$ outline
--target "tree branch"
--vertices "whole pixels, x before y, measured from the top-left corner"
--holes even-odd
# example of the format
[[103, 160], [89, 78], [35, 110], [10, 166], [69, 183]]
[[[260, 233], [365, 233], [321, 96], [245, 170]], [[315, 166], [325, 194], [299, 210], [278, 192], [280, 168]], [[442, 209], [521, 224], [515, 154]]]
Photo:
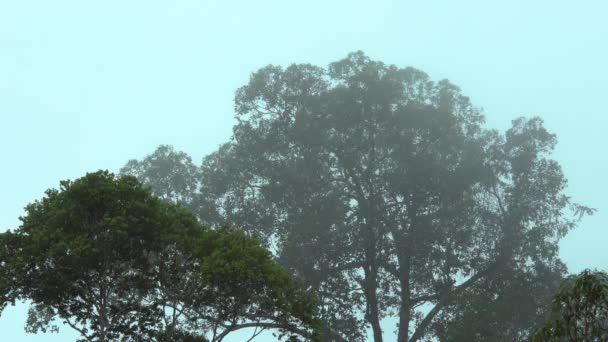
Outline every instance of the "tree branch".
[[497, 269], [501, 262], [499, 258], [496, 262], [486, 269], [477, 273], [461, 284], [457, 286], [451, 291], [440, 296], [439, 297], [439, 301], [420, 323], [416, 329], [410, 340], [410, 342], [418, 341], [423, 335], [425, 331], [438, 313], [448, 304], [451, 299], [471, 286], [477, 281], [493, 272]]

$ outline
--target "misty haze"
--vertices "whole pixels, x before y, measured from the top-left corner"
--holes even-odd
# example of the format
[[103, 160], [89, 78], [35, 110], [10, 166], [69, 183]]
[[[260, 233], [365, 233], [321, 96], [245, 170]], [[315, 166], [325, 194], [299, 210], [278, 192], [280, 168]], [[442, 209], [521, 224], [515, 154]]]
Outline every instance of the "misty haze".
[[26, 1], [0, 3], [0, 142], [5, 160], [0, 175], [0, 341], [152, 341], [156, 342], [321, 341], [349, 342], [480, 341], [608, 341], [608, 260], [605, 221], [608, 161], [601, 147], [608, 121], [604, 103], [608, 77], [605, 16], [608, 6], [601, 1], [492, 3], [486, 2], [349, 1], [290, 3], [278, 1], [215, 3], [200, 1], [162, 2], [129, 1], [83, 2], [68, 0], [44, 2]]

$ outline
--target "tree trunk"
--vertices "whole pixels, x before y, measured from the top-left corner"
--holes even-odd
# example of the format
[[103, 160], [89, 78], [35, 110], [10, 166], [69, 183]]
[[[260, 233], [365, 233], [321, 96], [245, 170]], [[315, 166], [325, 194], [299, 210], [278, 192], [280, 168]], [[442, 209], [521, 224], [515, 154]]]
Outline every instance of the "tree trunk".
[[365, 234], [367, 240], [365, 244], [365, 281], [366, 285], [365, 291], [368, 308], [366, 317], [372, 328], [374, 338], [374, 342], [383, 342], [382, 330], [380, 324], [380, 312], [377, 294], [378, 288], [377, 238], [375, 230], [377, 227], [377, 222], [374, 215], [373, 206], [368, 203], [367, 208], [367, 225]]
[[401, 293], [400, 298], [399, 324], [398, 329], [398, 342], [407, 342], [409, 338], [409, 325], [411, 318], [411, 307], [410, 303], [411, 297], [411, 291], [409, 279], [410, 275], [410, 262], [409, 253], [400, 253], [398, 257], [400, 277], [399, 277]]
[[370, 324], [372, 328], [374, 338], [374, 342], [383, 342], [382, 330], [380, 325], [377, 292], [377, 282], [376, 278], [377, 270], [374, 270], [375, 267], [373, 265], [365, 268], [366, 280], [367, 285], [365, 291], [368, 308], [366, 315], [366, 319]]

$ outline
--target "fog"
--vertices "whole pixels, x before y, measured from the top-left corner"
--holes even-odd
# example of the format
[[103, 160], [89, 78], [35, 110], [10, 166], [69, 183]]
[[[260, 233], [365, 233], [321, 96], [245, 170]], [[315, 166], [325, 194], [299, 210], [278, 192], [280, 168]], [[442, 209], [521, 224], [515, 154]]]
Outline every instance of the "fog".
[[[0, 231], [17, 228], [25, 205], [43, 197], [46, 189], [58, 187], [61, 180], [78, 178], [100, 169], [117, 173], [132, 159], [141, 160], [165, 144], [188, 154], [197, 167], [223, 144], [230, 141], [236, 121], [235, 91], [249, 84], [252, 74], [270, 64], [287, 69], [292, 63], [307, 63], [325, 69], [359, 51], [372, 61], [423, 71], [434, 84], [448, 78], [485, 118], [484, 129], [495, 129], [504, 134], [518, 117], [541, 117], [548, 132], [556, 134], [557, 144], [549, 156], [560, 164], [568, 184], [564, 191], [573, 201], [598, 210], [594, 215], [584, 217], [559, 243], [559, 257], [572, 275], [587, 269], [608, 270], [606, 211], [608, 207], [608, 161], [603, 150], [605, 132], [608, 125], [605, 102], [608, 76], [605, 15], [608, 5], [601, 1], [513, 1], [501, 4], [484, 1], [333, 1], [309, 1], [298, 4], [281, 1], [234, 1], [218, 3], [199, 1], [107, 1], [97, 3], [63, 0], [44, 2], [26, 0], [0, 3], [0, 143], [4, 160], [0, 173]], [[0, 339], [4, 341], [72, 341], [79, 336], [64, 325], [58, 333], [28, 334], [23, 330], [27, 317], [27, 304], [6, 307], [0, 318]], [[388, 314], [381, 322], [384, 341], [397, 341], [395, 330], [399, 314]], [[226, 341], [245, 341], [252, 332], [230, 334]], [[264, 332], [255, 341], [274, 341], [276, 337]], [[364, 323], [366, 338], [373, 341], [371, 324]]]

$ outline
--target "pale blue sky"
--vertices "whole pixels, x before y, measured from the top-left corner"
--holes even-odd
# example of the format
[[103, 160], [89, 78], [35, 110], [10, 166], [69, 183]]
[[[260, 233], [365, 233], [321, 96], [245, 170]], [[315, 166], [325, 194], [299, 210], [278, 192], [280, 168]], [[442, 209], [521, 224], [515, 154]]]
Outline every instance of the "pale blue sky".
[[[608, 210], [608, 158], [603, 150], [608, 122], [607, 114], [608, 64], [606, 1], [334, 1], [164, 1], [0, 0], [0, 143], [3, 163], [0, 169], [0, 231], [16, 227], [24, 205], [42, 196], [44, 189], [56, 186], [59, 180], [77, 177], [100, 168], [116, 170], [131, 158], [138, 158], [153, 151], [158, 144], [170, 144], [191, 154], [197, 162], [228, 139], [233, 123], [233, 93], [258, 68], [270, 63], [284, 65], [294, 62], [308, 62], [324, 66], [359, 48], [373, 58], [402, 66], [413, 66], [428, 72], [433, 79], [447, 78], [459, 85], [477, 106], [484, 108], [489, 126], [504, 129], [519, 115], [540, 115], [560, 139], [556, 154], [570, 182], [569, 192], [576, 200], [600, 210], [595, 216], [586, 219], [562, 241], [561, 255], [573, 273], [587, 267], [608, 269], [606, 218]], [[25, 306], [7, 309], [0, 319], [0, 341], [69, 341], [73, 335], [66, 329], [59, 335], [25, 335]]]

